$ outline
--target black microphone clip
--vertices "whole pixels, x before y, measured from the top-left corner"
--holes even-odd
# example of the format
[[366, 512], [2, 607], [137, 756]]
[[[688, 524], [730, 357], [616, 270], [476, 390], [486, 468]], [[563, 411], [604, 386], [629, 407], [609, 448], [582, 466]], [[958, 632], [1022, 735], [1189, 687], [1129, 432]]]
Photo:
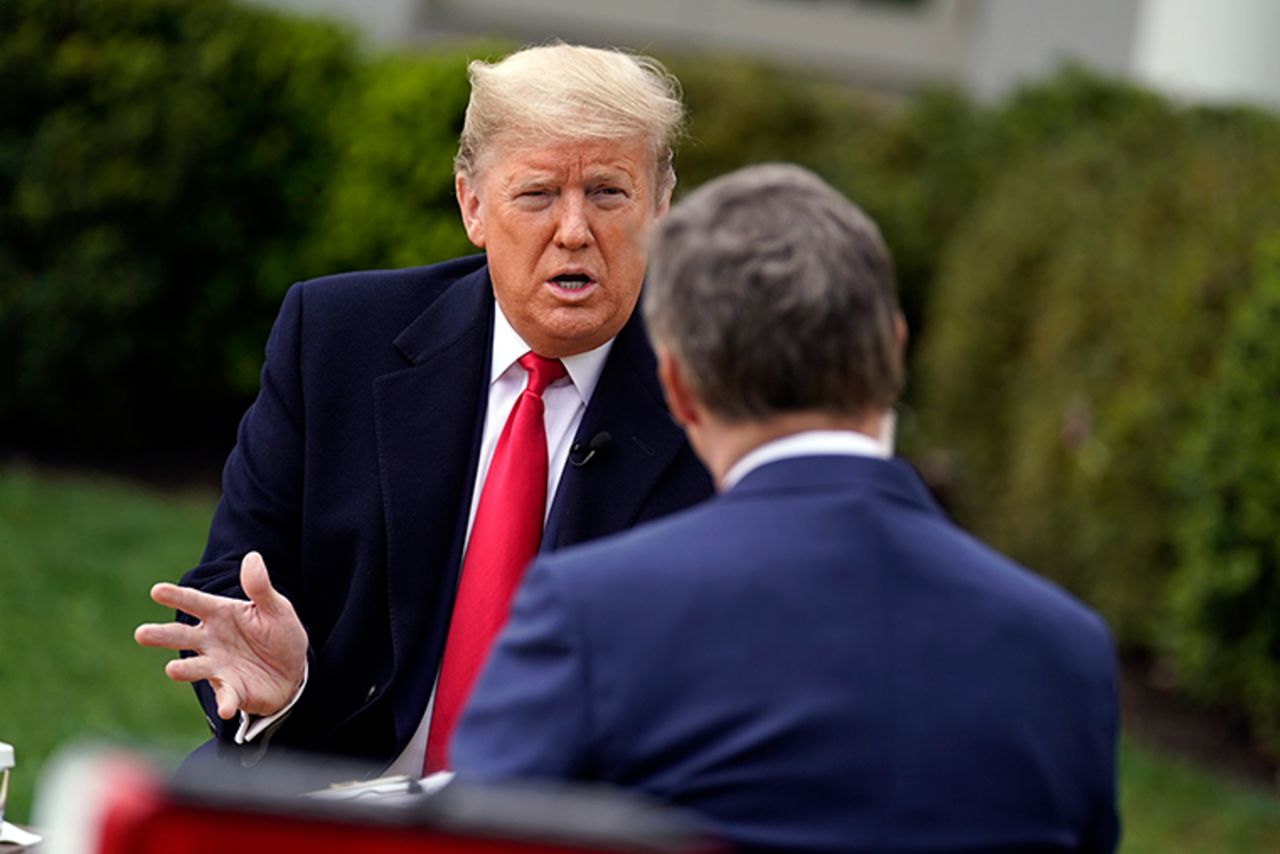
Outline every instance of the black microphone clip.
[[584, 447], [582, 443], [576, 443], [571, 449], [569, 455], [569, 463], [576, 468], [582, 468], [600, 453], [612, 440], [611, 434], [606, 431], [601, 431], [594, 435]]

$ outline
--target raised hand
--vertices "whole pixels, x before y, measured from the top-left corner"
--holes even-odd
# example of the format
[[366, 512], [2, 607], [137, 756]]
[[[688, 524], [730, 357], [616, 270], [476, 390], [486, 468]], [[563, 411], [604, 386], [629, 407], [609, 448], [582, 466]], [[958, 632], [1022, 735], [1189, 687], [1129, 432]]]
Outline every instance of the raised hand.
[[151, 598], [158, 604], [180, 610], [200, 620], [195, 627], [180, 623], [142, 624], [134, 632], [135, 641], [143, 646], [193, 651], [196, 655], [167, 662], [165, 670], [167, 677], [180, 682], [207, 680], [215, 692], [218, 716], [227, 721], [240, 711], [258, 715], [272, 715], [285, 707], [303, 682], [308, 638], [291, 602], [272, 587], [263, 558], [256, 552], [249, 552], [241, 562], [240, 583], [249, 601], [210, 594], [168, 583], [158, 583], [150, 591]]

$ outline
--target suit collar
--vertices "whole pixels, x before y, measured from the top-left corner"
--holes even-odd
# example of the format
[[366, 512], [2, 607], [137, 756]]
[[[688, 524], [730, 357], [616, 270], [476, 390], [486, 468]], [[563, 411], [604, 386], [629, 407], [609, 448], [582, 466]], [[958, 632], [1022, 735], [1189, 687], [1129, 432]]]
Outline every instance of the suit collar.
[[486, 350], [492, 327], [493, 297], [486, 264], [478, 267], [451, 285], [421, 314], [394, 339], [393, 344], [411, 364], [420, 365], [430, 361], [438, 354], [455, 346], [461, 338], [479, 333], [484, 334]]
[[[476, 453], [486, 405], [494, 301], [486, 267], [482, 265], [446, 287], [439, 297], [395, 338], [392, 344], [410, 364], [405, 368], [379, 377], [374, 381], [374, 412], [387, 547], [387, 580], [394, 667], [397, 671], [407, 660], [426, 667], [404, 707], [413, 709], [419, 698], [424, 705], [445, 636], [431, 626], [447, 625], [475, 473]], [[396, 724], [411, 731], [416, 722], [411, 714]], [[426, 570], [443, 566], [444, 572]], [[420, 717], [420, 706], [412, 713]]]
[[768, 493], [813, 491], [836, 488], [848, 488], [871, 491], [885, 498], [941, 515], [941, 510], [916, 471], [905, 461], [897, 457], [886, 460], [842, 455], [815, 455], [783, 459], [768, 463], [746, 474], [740, 482], [723, 495], [730, 499]]

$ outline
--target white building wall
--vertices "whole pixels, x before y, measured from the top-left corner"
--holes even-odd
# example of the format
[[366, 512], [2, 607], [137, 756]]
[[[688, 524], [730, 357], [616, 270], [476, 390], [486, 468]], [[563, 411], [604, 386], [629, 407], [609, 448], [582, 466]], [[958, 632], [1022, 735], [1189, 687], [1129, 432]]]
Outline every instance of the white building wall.
[[355, 27], [366, 36], [376, 42], [391, 43], [411, 40], [419, 20], [423, 0], [244, 0], [251, 4], [269, 7], [300, 14], [325, 16], [337, 19]]
[[1195, 100], [1222, 101], [1251, 101], [1275, 107], [1280, 105], [1280, 2], [1270, 0], [1144, 0], [1134, 51], [1134, 72], [1137, 79], [1162, 90]]
[[1020, 85], [1051, 74], [1067, 62], [1075, 62], [1106, 73], [1127, 77], [1132, 65], [1132, 53], [1140, 0], [985, 0], [981, 5], [967, 61], [966, 78], [971, 92], [984, 99], [999, 98]]
[[929, 0], [913, 5], [787, 0], [248, 0], [257, 4], [344, 19], [380, 43], [419, 43], [460, 34], [492, 33], [518, 41], [540, 41], [556, 35], [575, 42], [618, 44], [642, 50], [701, 49], [743, 53], [790, 64], [823, 68], [876, 87], [902, 91], [922, 84], [956, 83], [983, 99], [998, 99], [1014, 88], [1050, 74], [1069, 61], [1199, 101], [1247, 100], [1280, 107], [1280, 0]]

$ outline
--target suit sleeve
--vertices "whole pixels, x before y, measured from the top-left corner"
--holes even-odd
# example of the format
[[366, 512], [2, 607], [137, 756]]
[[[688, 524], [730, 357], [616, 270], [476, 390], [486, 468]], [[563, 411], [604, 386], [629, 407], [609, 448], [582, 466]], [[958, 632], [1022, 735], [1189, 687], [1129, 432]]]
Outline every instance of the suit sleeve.
[[564, 595], [552, 561], [545, 558], [531, 566], [513, 604], [511, 615], [478, 679], [451, 741], [450, 762], [462, 778], [480, 780], [523, 778], [579, 779], [585, 776], [590, 725], [587, 669], [583, 639], [568, 596]]
[[[224, 467], [221, 499], [215, 511], [206, 548], [199, 565], [184, 576], [180, 583], [214, 594], [244, 598], [239, 582], [239, 564], [244, 554], [253, 549], [263, 554], [273, 585], [297, 606], [292, 591], [296, 589], [300, 552], [303, 436], [302, 394], [299, 358], [302, 316], [302, 286], [294, 285], [287, 293], [268, 340], [259, 394], [240, 422], [236, 444]], [[238, 721], [225, 722], [218, 719], [212, 693], [206, 682], [196, 683], [196, 693], [219, 740], [233, 740]], [[305, 625], [306, 618], [299, 607], [299, 614]]]

